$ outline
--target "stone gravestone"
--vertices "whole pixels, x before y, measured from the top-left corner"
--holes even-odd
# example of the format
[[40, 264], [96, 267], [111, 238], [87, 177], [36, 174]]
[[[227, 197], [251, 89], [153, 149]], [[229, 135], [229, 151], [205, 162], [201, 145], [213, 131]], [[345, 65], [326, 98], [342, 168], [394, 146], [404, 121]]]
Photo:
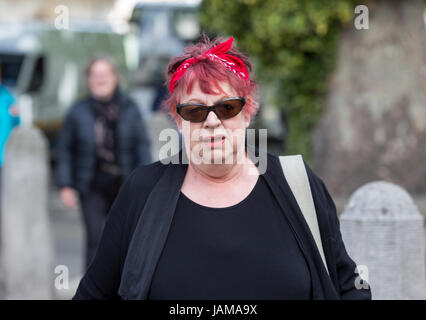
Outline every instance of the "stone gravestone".
[[53, 291], [53, 279], [54, 275], [52, 265], [53, 247], [48, 212], [48, 181], [49, 177], [48, 162], [48, 149], [46, 140], [38, 129], [30, 126], [13, 129], [6, 146], [2, 178], [3, 194], [2, 202], [1, 247], [2, 279], [5, 299], [51, 299]]
[[425, 288], [425, 245], [423, 219], [411, 197], [405, 190], [394, 184], [380, 181], [366, 184], [357, 190], [351, 197], [340, 218], [342, 236], [348, 253], [359, 265], [366, 265], [368, 273], [368, 281], [371, 286], [372, 298], [376, 300], [387, 299], [426, 299]]

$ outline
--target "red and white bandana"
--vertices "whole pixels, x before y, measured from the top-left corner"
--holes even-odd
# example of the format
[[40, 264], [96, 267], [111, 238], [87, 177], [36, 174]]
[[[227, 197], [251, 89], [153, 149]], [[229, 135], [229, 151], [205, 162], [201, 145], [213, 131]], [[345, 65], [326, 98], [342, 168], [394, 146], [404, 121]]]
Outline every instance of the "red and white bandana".
[[210, 49], [200, 56], [187, 59], [179, 66], [173, 74], [170, 80], [169, 87], [170, 93], [172, 93], [176, 85], [176, 83], [183, 75], [190, 66], [198, 62], [202, 58], [206, 57], [211, 60], [217, 62], [221, 64], [227, 68], [236, 75], [242, 79], [249, 81], [250, 79], [245, 65], [242, 60], [237, 57], [226, 54], [231, 49], [233, 41], [233, 36], [226, 41]]

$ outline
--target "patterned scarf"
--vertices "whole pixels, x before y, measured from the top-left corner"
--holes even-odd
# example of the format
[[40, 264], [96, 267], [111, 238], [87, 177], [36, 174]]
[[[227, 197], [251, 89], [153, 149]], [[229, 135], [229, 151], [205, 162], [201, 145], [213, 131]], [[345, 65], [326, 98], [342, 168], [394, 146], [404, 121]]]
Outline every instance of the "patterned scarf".
[[92, 98], [92, 105], [95, 116], [95, 132], [96, 154], [98, 166], [98, 170], [113, 176], [120, 176], [120, 169], [118, 162], [116, 151], [116, 128], [119, 109], [116, 99], [117, 94], [114, 94], [113, 98], [109, 101], [102, 101]]

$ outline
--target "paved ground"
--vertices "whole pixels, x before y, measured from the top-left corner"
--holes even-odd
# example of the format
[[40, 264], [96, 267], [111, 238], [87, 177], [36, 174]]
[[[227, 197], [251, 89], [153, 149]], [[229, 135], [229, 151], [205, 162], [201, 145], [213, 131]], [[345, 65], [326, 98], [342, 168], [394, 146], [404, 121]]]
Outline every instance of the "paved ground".
[[67, 267], [69, 271], [69, 289], [63, 289], [59, 290], [55, 289], [55, 299], [70, 299], [74, 294], [83, 273], [84, 234], [80, 211], [76, 210], [71, 210], [64, 207], [60, 201], [59, 194], [55, 188], [50, 191], [49, 201], [51, 222], [53, 226], [53, 233], [55, 241], [54, 246], [54, 266], [63, 265]]

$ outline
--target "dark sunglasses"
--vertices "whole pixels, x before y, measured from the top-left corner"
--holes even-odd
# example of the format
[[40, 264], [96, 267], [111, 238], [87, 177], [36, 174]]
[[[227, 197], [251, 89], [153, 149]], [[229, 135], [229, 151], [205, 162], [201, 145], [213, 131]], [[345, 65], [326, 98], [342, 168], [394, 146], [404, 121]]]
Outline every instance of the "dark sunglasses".
[[227, 98], [218, 102], [212, 106], [208, 106], [201, 104], [194, 103], [190, 103], [180, 104], [176, 106], [178, 114], [185, 120], [196, 123], [205, 121], [210, 111], [213, 111], [219, 119], [223, 120], [231, 118], [235, 116], [240, 113], [246, 102], [246, 99], [243, 97], [234, 97], [230, 98]]

